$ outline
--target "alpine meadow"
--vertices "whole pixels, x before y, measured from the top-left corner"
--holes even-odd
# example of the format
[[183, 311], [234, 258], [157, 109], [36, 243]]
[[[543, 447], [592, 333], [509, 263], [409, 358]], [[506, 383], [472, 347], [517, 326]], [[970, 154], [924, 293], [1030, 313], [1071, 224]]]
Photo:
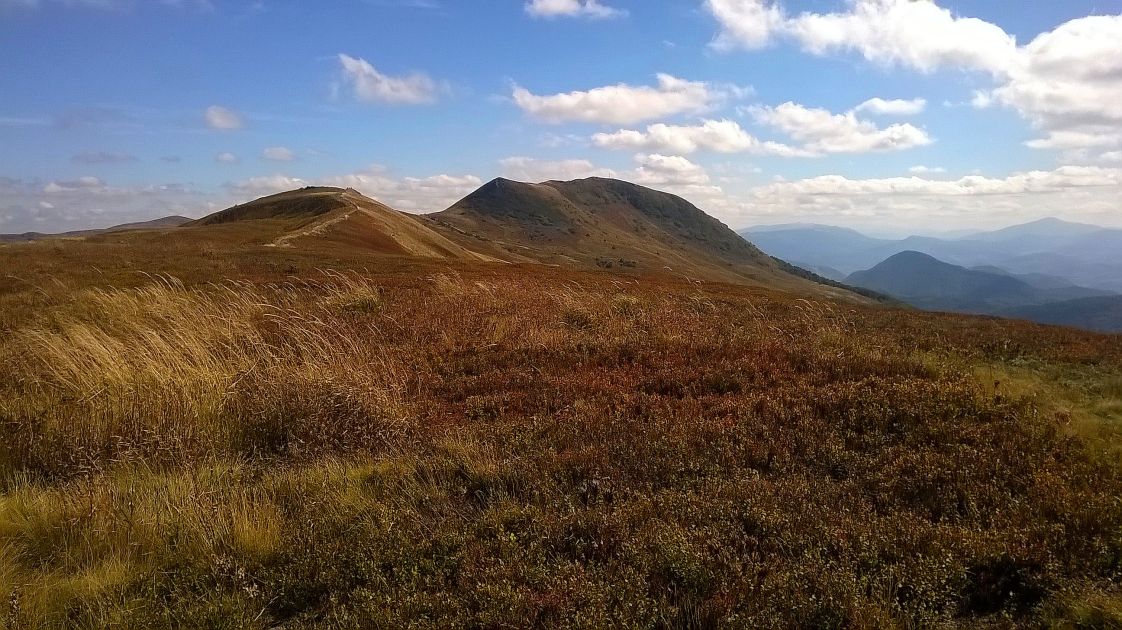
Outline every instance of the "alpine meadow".
[[893, 0], [588, 0], [279, 2], [96, 0], [0, 0], [0, 43], [12, 53], [0, 69], [0, 538], [0, 628], [342, 629], [347, 628], [989, 628], [1122, 629], [1122, 79], [1122, 3]]

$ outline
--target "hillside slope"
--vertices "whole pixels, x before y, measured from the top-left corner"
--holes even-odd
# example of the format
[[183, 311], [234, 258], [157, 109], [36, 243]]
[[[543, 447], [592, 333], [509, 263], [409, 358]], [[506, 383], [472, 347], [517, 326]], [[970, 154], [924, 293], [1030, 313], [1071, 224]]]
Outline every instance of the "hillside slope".
[[511, 261], [524, 261], [681, 274], [688, 277], [805, 290], [842, 297], [853, 297], [849, 291], [812, 282], [782, 270], [772, 259], [717, 220], [680, 197], [622, 181], [601, 178], [528, 184], [500, 178], [492, 181], [431, 219], [451, 234], [458, 235], [462, 242]]
[[475, 260], [486, 260], [490, 258], [466, 249], [439, 233], [424, 218], [400, 212], [350, 189], [327, 187], [308, 187], [265, 197], [220, 211], [192, 223], [188, 227], [201, 228], [252, 223], [271, 236], [266, 245], [286, 248], [311, 243], [351, 247], [375, 254]]

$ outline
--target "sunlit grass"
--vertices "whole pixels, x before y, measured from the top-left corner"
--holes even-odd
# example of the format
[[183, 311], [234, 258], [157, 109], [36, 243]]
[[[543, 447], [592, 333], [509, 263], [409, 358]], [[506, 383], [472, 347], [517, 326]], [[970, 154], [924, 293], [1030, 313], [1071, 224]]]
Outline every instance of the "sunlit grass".
[[[190, 285], [160, 277], [138, 288], [76, 290], [70, 303], [29, 317], [0, 343], [7, 371], [0, 382], [0, 618], [10, 627], [613, 627], [910, 627], [1116, 618], [1109, 582], [1119, 577], [1121, 468], [1101, 454], [1119, 445], [1120, 345], [1109, 338], [988, 322], [881, 311], [728, 287], [591, 277], [558, 279], [546, 273], [472, 273], [444, 270], [387, 289], [376, 274], [318, 272], [313, 278], [271, 283], [235, 281]], [[909, 327], [926, 316], [926, 337]]]

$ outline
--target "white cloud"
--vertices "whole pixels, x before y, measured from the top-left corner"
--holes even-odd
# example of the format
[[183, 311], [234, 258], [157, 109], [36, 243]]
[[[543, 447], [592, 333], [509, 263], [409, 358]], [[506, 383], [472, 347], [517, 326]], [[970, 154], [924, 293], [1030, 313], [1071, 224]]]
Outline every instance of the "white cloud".
[[349, 87], [355, 99], [363, 102], [399, 105], [409, 105], [430, 104], [437, 100], [442, 88], [438, 83], [425, 74], [415, 73], [398, 77], [383, 74], [367, 61], [344, 54], [339, 54], [338, 58], [341, 65], [344, 84]]
[[887, 100], [876, 97], [863, 102], [854, 109], [855, 112], [867, 111], [874, 114], [901, 116], [908, 116], [920, 114], [926, 108], [926, 99], [918, 98], [908, 100], [900, 99]]
[[599, 0], [532, 0], [524, 5], [525, 11], [531, 16], [543, 18], [568, 17], [585, 17], [595, 19], [603, 19], [621, 17], [627, 15], [625, 11], [602, 4]]
[[241, 199], [258, 197], [312, 185], [318, 185], [351, 188], [394, 208], [406, 212], [432, 212], [442, 210], [482, 185], [482, 180], [473, 175], [455, 176], [442, 174], [426, 177], [395, 177], [389, 174], [385, 168], [376, 165], [363, 170], [348, 174], [309, 179], [280, 174], [250, 178], [230, 185], [229, 190]]
[[855, 52], [872, 62], [885, 65], [901, 65], [927, 72], [946, 67], [967, 67], [999, 72], [1013, 64], [1017, 55], [1015, 39], [993, 24], [973, 18], [958, 17], [931, 1], [899, 0], [850, 0], [846, 11], [821, 14], [806, 12], [789, 17], [780, 3], [770, 0], [706, 0], [706, 7], [722, 27], [715, 44], [720, 48], [758, 49], [781, 37], [795, 40], [806, 51], [820, 56], [833, 52]]
[[1056, 192], [1074, 188], [1091, 187], [1105, 187], [1122, 185], [1122, 169], [1107, 168], [1091, 166], [1064, 166], [1050, 171], [1032, 171], [1015, 173], [1005, 178], [990, 178], [979, 175], [971, 175], [953, 181], [931, 180], [915, 177], [854, 180], [838, 175], [831, 175], [791, 182], [772, 184], [762, 190], [796, 190], [802, 194], [825, 195], [850, 194], [932, 194], [948, 196], [970, 196]]
[[228, 152], [221, 152], [215, 156], [215, 161], [222, 163], [235, 163], [239, 161], [239, 159], [234, 153]]
[[1109, 137], [1111, 146], [1122, 146], [1122, 15], [1114, 16], [1093, 16], [1073, 20], [1038, 36], [1020, 50], [1022, 58], [1008, 70], [1008, 80], [992, 92], [992, 99], [1013, 108], [1045, 133], [1046, 137], [1028, 145], [1040, 148], [1081, 148], [1103, 146], [1105, 137]]
[[252, 177], [229, 185], [228, 188], [234, 193], [242, 197], [249, 196], [254, 198], [304, 187], [310, 185], [307, 181], [301, 178], [278, 174], [274, 175]]
[[684, 113], [696, 113], [704, 111], [716, 101], [726, 97], [727, 93], [704, 82], [693, 82], [677, 78], [667, 74], [658, 74], [658, 86], [635, 86], [624, 84], [600, 87], [585, 91], [576, 91], [551, 95], [536, 95], [517, 85], [513, 90], [513, 99], [516, 105], [529, 115], [546, 122], [557, 123], [572, 121], [609, 124], [629, 124]]
[[274, 147], [269, 147], [263, 150], [261, 158], [272, 161], [280, 161], [287, 162], [294, 161], [296, 157], [295, 153], [291, 150], [282, 146], [278, 146]]
[[1100, 155], [1099, 159], [1104, 162], [1108, 162], [1113, 163], [1118, 162], [1122, 162], [1122, 150], [1116, 151], [1105, 152]]
[[755, 0], [706, 0], [705, 5], [722, 26], [722, 31], [715, 42], [718, 47], [726, 49], [738, 47], [749, 49], [763, 48], [772, 42], [774, 37], [783, 30], [786, 18], [781, 7], [776, 4]]
[[616, 177], [616, 173], [610, 169], [600, 168], [587, 160], [579, 159], [560, 160], [556, 161], [541, 160], [522, 156], [514, 156], [499, 160], [502, 176], [519, 181], [538, 182], [553, 180], [566, 180], [581, 179], [589, 177]]
[[910, 124], [894, 124], [882, 129], [871, 122], [858, 119], [854, 112], [834, 114], [824, 109], [807, 107], [791, 102], [787, 102], [775, 107], [754, 107], [749, 110], [757, 121], [777, 129], [804, 143], [804, 149], [816, 153], [859, 153], [903, 150], [926, 145], [933, 142], [926, 132]]
[[704, 120], [698, 125], [669, 125], [661, 123], [648, 126], [645, 131], [623, 129], [613, 133], [597, 133], [591, 138], [595, 145], [604, 148], [622, 150], [662, 151], [680, 154], [689, 154], [699, 151], [711, 151], [721, 153], [738, 153], [743, 152], [790, 157], [798, 156], [805, 157], [814, 155], [810, 152], [771, 141], [762, 141], [746, 132], [736, 121], [727, 120]]
[[1050, 131], [1045, 137], [1034, 139], [1024, 143], [1031, 148], [1044, 149], [1059, 149], [1063, 150], [1111, 147], [1122, 145], [1122, 127], [1116, 130], [1105, 127], [1097, 130], [1087, 129], [1062, 129]]
[[235, 130], [244, 127], [244, 121], [241, 115], [234, 111], [224, 107], [216, 105], [212, 105], [205, 110], [204, 115], [204, 120], [209, 128], [219, 130]]
[[645, 185], [700, 185], [709, 184], [710, 178], [702, 167], [681, 156], [670, 156], [658, 154], [639, 154], [634, 157], [638, 165], [635, 171], [634, 182]]
[[975, 90], [969, 105], [976, 109], [987, 109], [993, 106], [994, 102], [994, 97], [989, 91], [979, 90]]
[[941, 69], [958, 69], [988, 73], [996, 84], [993, 89], [976, 91], [970, 104], [979, 109], [1000, 105], [1012, 108], [1045, 134], [1028, 146], [1049, 149], [1069, 149], [1102, 146], [1104, 134], [1112, 138], [1112, 146], [1122, 146], [1122, 15], [1099, 15], [1073, 19], [1018, 48], [1015, 37], [994, 24], [979, 19], [959, 16], [929, 0], [850, 0], [845, 11], [788, 15], [778, 0], [706, 0], [706, 7], [721, 26], [715, 44], [718, 48], [760, 48], [780, 39], [792, 41], [811, 54], [822, 55], [838, 52], [854, 52], [874, 63], [929, 72]]
[[0, 233], [16, 233], [34, 231], [50, 233], [103, 227], [175, 214], [197, 216], [199, 209], [205, 204], [203, 195], [187, 185], [174, 183], [133, 186], [117, 186], [93, 176], [84, 176], [70, 180], [54, 180], [45, 182], [36, 180], [20, 180], [0, 177]]
[[1051, 215], [1103, 224], [1118, 225], [1117, 200], [1122, 194], [1122, 169], [1090, 166], [1065, 166], [1049, 171], [1018, 172], [1001, 179], [976, 175], [951, 180], [933, 180], [917, 177], [904, 177], [858, 180], [838, 175], [830, 175], [794, 181], [779, 181], [752, 189], [746, 202], [732, 210], [740, 216], [736, 223], [766, 222], [782, 216], [784, 221], [809, 220], [855, 223], [912, 229], [950, 224], [962, 226], [1000, 226]]
[[922, 165], [918, 165], [909, 168], [907, 172], [914, 174], [939, 174], [946, 173], [946, 169], [942, 167], [930, 167]]

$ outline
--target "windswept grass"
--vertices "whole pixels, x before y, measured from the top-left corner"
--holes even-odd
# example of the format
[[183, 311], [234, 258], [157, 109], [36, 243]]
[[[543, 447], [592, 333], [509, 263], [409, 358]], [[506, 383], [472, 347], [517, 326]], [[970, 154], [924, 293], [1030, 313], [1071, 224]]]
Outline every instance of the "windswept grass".
[[1008, 372], [980, 383], [974, 365], [1001, 365], [1085, 375], [1082, 402], [1117, 390], [1122, 344], [1112, 338], [981, 320], [877, 311], [729, 287], [490, 269], [430, 272], [405, 281], [364, 273], [318, 273], [314, 279], [186, 285], [165, 276], [133, 289], [84, 289], [67, 306], [28, 317], [0, 346], [0, 455], [0, 617], [7, 627], [668, 627], [946, 627], [1110, 624], [1118, 618], [1113, 596], [1122, 565], [1121, 468], [1039, 396], [1054, 400], [1069, 388]]

